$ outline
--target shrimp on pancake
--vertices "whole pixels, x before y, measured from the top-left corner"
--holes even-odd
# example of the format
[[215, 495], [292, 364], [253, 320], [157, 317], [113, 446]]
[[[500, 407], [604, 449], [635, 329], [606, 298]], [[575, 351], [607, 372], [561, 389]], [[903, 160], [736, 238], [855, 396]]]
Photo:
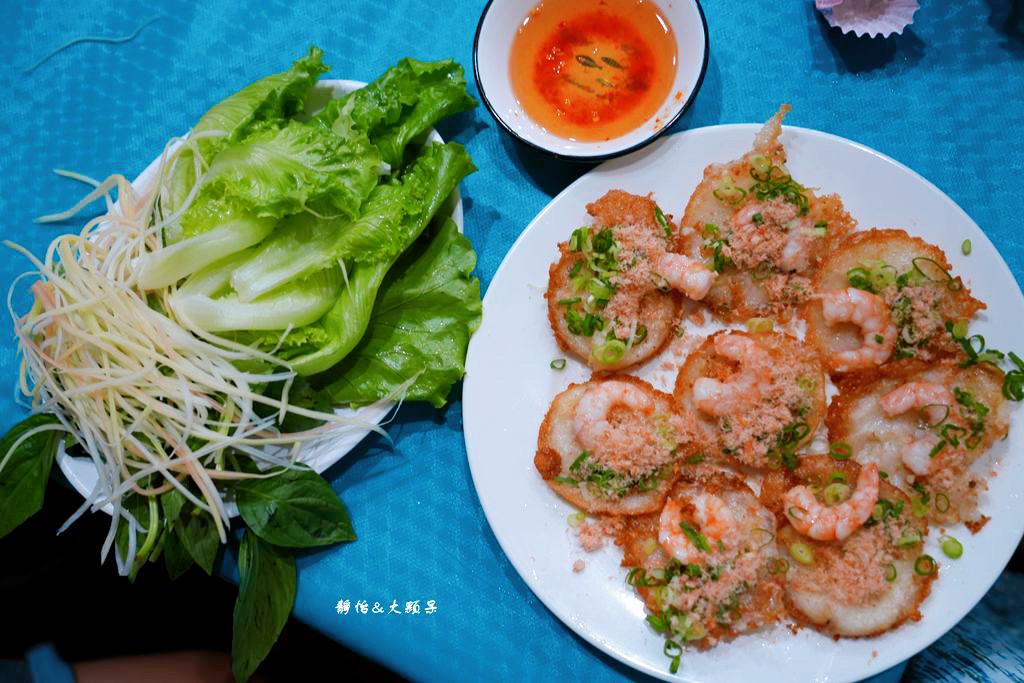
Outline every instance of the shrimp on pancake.
[[624, 548], [623, 566], [630, 567], [628, 579], [650, 611], [648, 622], [677, 646], [688, 643], [701, 649], [776, 622], [785, 615], [781, 578], [785, 565], [774, 542], [776, 530], [775, 516], [759, 502], [757, 497], [742, 480], [732, 474], [704, 465], [684, 470], [660, 512], [628, 518], [623, 524], [616, 542]]
[[561, 347], [575, 354], [594, 370], [603, 371], [621, 370], [640, 363], [661, 351], [672, 338], [681, 303], [680, 294], [691, 299], [701, 299], [717, 275], [698, 259], [671, 251], [677, 244], [678, 232], [670, 217], [664, 215], [653, 200], [613, 189], [586, 208], [596, 220], [595, 224], [577, 229], [568, 241], [559, 245], [560, 258], [550, 269], [546, 295], [549, 321]]
[[777, 332], [751, 334], [734, 331], [722, 331], [709, 337], [689, 356], [677, 375], [674, 396], [681, 412], [692, 415], [710, 445], [705, 455], [714, 463], [763, 469], [794, 465], [797, 451], [810, 440], [825, 414], [825, 375], [817, 353], [794, 338]]
[[873, 368], [891, 360], [910, 358], [929, 360], [961, 354], [961, 345], [950, 332], [951, 325], [968, 320], [986, 305], [972, 297], [960, 278], [951, 276], [951, 267], [941, 249], [901, 230], [874, 229], [852, 234], [823, 263], [814, 281], [815, 295], [803, 306], [802, 315], [808, 324], [808, 339], [818, 347], [832, 372], [838, 374]]
[[729, 323], [762, 316], [786, 320], [811, 293], [811, 281], [823, 257], [857, 225], [845, 210], [837, 195], [819, 196], [796, 181], [786, 168], [787, 154], [779, 140], [782, 120], [791, 108], [783, 104], [756, 136], [751, 150], [738, 160], [708, 166], [689, 202], [681, 222], [683, 230], [690, 231], [689, 248], [702, 254], [720, 274], [704, 300], [718, 317]]
[[1008, 434], [1010, 405], [1002, 392], [1004, 373], [991, 364], [980, 363], [964, 368], [951, 358], [929, 363], [909, 359], [890, 363], [879, 369], [846, 377], [838, 383], [839, 393], [831, 405], [826, 420], [830, 437], [850, 445], [853, 458], [863, 464], [876, 464], [892, 484], [903, 490], [912, 500], [915, 511], [934, 523], [949, 524], [963, 521], [976, 530], [984, 521], [977, 509], [978, 495], [985, 487], [989, 469], [971, 466], [994, 442]]
[[802, 456], [794, 470], [777, 470], [766, 475], [761, 490], [761, 502], [775, 513], [781, 526], [776, 539], [786, 557], [785, 594], [787, 607], [794, 618], [832, 636], [861, 637], [878, 635], [908, 621], [921, 619], [919, 608], [937, 575], [937, 563], [921, 549], [928, 529], [926, 519], [913, 515], [911, 502], [907, 495], [878, 476], [876, 464], [862, 466], [851, 460], [837, 460], [827, 455]]
[[680, 458], [692, 448], [693, 430], [687, 420], [673, 411], [672, 397], [635, 377], [623, 375], [591, 380], [584, 384], [573, 384], [556, 396], [540, 428], [534, 465], [552, 489], [575, 506], [588, 513], [635, 514], [659, 510], [680, 470]]

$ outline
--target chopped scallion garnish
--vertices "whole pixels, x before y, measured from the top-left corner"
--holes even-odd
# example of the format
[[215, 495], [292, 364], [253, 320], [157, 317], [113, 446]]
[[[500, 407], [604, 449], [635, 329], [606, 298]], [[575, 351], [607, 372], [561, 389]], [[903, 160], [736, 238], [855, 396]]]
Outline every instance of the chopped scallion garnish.
[[845, 442], [837, 442], [830, 445], [829, 455], [835, 460], [847, 460], [852, 457], [852, 448], [850, 444]]
[[955, 537], [944, 535], [939, 538], [940, 545], [943, 552], [946, 556], [952, 559], [957, 559], [961, 557], [963, 552], [963, 548], [961, 544]]
[[924, 554], [917, 558], [914, 565], [915, 573], [921, 576], [930, 576], [936, 572], [937, 565], [934, 559], [930, 555]]
[[806, 565], [813, 563], [813, 552], [810, 546], [802, 542], [795, 542], [789, 546], [789, 551], [794, 560], [801, 564]]

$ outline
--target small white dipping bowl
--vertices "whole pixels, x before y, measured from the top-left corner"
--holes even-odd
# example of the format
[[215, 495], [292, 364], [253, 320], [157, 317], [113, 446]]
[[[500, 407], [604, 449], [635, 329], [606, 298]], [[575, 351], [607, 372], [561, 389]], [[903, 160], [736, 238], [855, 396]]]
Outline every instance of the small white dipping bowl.
[[510, 61], [512, 45], [522, 21], [540, 0], [490, 0], [483, 11], [474, 40], [474, 68], [477, 84], [484, 103], [498, 122], [508, 133], [530, 146], [564, 160], [594, 162], [626, 154], [649, 144], [675, 123], [694, 99], [702, 83], [707, 65], [709, 48], [706, 20], [698, 0], [653, 0], [670, 24], [677, 43], [677, 69], [674, 82], [664, 102], [650, 118], [635, 129], [609, 140], [599, 141], [579, 141], [553, 134], [530, 118], [518, 101], [510, 79]]

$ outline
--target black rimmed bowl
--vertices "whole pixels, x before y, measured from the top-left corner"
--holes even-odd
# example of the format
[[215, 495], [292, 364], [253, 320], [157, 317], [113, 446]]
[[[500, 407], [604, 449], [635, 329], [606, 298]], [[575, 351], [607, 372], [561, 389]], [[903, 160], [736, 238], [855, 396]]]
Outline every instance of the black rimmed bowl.
[[485, 104], [498, 123], [512, 136], [532, 147], [564, 160], [594, 162], [616, 157], [638, 149], [652, 142], [676, 122], [694, 99], [702, 83], [708, 62], [709, 46], [706, 20], [698, 0], [653, 0], [671, 26], [677, 45], [677, 67], [674, 81], [664, 101], [652, 116], [633, 130], [608, 140], [582, 141], [556, 135], [535, 122], [523, 109], [512, 86], [509, 67], [512, 47], [518, 29], [528, 14], [537, 4], [539, 0], [490, 0], [482, 13], [474, 40], [474, 71], [479, 90]]

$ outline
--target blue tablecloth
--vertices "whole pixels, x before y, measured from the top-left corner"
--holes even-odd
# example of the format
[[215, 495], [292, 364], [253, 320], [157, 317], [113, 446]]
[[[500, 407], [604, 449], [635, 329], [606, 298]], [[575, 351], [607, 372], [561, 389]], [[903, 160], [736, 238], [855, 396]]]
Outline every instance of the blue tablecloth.
[[[5, 235], [38, 254], [65, 225], [36, 225], [32, 218], [72, 206], [84, 187], [51, 174], [60, 167], [100, 178], [117, 171], [131, 178], [144, 168], [170, 136], [182, 133], [216, 101], [265, 74], [283, 70], [313, 43], [324, 49], [331, 77], [371, 80], [400, 57], [457, 58], [471, 76], [473, 34], [485, 0], [291, 3], [174, 2], [170, 0], [64, 3], [46, 1], [8, 4], [0, 52], [0, 150], [5, 180], [0, 202]], [[724, 123], [762, 121], [783, 101], [795, 108], [786, 123], [826, 131], [867, 144], [915, 169], [952, 197], [990, 236], [1020, 282], [1024, 267], [1018, 184], [1024, 175], [1024, 28], [1019, 0], [928, 1], [901, 37], [861, 40], [829, 28], [805, 0], [784, 2], [705, 2], [712, 54], [702, 92], [674, 130]], [[326, 474], [351, 510], [360, 541], [301, 557], [295, 615], [331, 636], [416, 680], [622, 680], [635, 674], [577, 638], [545, 609], [511, 567], [488, 528], [469, 475], [462, 435], [462, 407], [458, 391], [444, 410], [405, 404], [389, 429], [394, 445], [372, 437]], [[477, 272], [485, 288], [512, 242], [538, 210], [587, 168], [551, 161], [510, 141], [483, 108], [442, 125], [442, 135], [466, 144], [480, 170], [463, 183], [467, 233], [479, 256]], [[982, 652], [967, 661], [940, 666], [911, 665], [916, 680], [991, 672], [1000, 665], [994, 652]], [[30, 71], [36, 60], [68, 41], [85, 36], [126, 36], [154, 17], [132, 40], [119, 43], [78, 42]], [[18, 363], [10, 333], [0, 351], [0, 386], [13, 387]], [[22, 256], [0, 249], [3, 287], [27, 267]], [[1021, 633], [1010, 630], [998, 642], [1018, 654], [1007, 675], [1023, 677]], [[8, 390], [0, 398], [0, 428], [6, 429], [23, 414]], [[956, 630], [922, 656], [956, 650]], [[367, 601], [368, 613], [357, 612], [358, 601]]]

